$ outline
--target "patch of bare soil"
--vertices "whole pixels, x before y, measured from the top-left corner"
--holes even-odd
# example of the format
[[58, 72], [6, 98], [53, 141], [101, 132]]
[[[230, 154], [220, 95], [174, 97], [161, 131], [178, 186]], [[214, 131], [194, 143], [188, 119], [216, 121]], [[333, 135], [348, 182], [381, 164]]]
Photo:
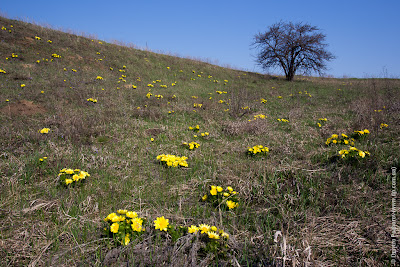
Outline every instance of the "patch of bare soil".
[[45, 113], [46, 109], [40, 105], [32, 103], [34, 102], [32, 101], [25, 100], [21, 100], [15, 103], [12, 103], [0, 109], [0, 112], [9, 115], [31, 115], [40, 113]]

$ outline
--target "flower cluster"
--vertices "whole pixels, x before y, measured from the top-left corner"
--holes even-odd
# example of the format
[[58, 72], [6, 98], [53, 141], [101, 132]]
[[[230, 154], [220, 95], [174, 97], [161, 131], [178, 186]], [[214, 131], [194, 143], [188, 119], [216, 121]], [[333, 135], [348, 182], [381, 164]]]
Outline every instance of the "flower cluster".
[[77, 183], [81, 182], [87, 178], [85, 177], [89, 177], [91, 175], [87, 172], [83, 171], [79, 169], [74, 169], [74, 170], [69, 168], [65, 168], [61, 170], [60, 169], [58, 176], [61, 184], [68, 185], [72, 183], [78, 184]]
[[[259, 115], [254, 115], [254, 119], [253, 120], [262, 119], [266, 119], [267, 117], [268, 116], [261, 114], [257, 114]], [[248, 120], [249, 122], [252, 121], [251, 119]]]
[[174, 155], [166, 154], [168, 155], [162, 154], [160, 155], [158, 155], [156, 159], [160, 161], [160, 162], [168, 167], [188, 167], [188, 163], [186, 161], [187, 157], [184, 156], [180, 157]]
[[201, 126], [197, 125], [193, 127], [191, 126], [189, 126], [189, 130], [191, 130], [195, 132], [198, 132], [200, 128], [200, 127]]
[[331, 137], [328, 138], [325, 143], [326, 145], [335, 144], [341, 144], [350, 145], [354, 146], [354, 138], [350, 138], [345, 134], [342, 133], [340, 136], [337, 134], [332, 134]]
[[[199, 134], [202, 138], [203, 137], [209, 136], [209, 132], [203, 132]], [[197, 135], [193, 136], [196, 137], [197, 137]]]
[[201, 108], [203, 104], [198, 103], [194, 103], [193, 106], [195, 108]]
[[50, 132], [50, 128], [44, 128], [38, 131], [38, 132], [42, 134], [46, 134]]
[[382, 123], [380, 125], [380, 129], [382, 129], [388, 127], [388, 124]]
[[366, 136], [371, 133], [368, 131], [370, 130], [365, 129], [364, 130], [354, 131], [354, 134], [351, 136], [354, 137], [356, 139], [365, 137]]
[[348, 150], [346, 150], [344, 149], [339, 151], [339, 155], [341, 155], [341, 158], [365, 158], [365, 156], [370, 156], [370, 152], [366, 151], [363, 151], [353, 146], [350, 146]]
[[289, 120], [285, 119], [278, 119], [280, 118], [276, 119], [280, 122], [284, 122], [289, 123]]
[[0, 69], [0, 73], [7, 73], [5, 72], [7, 71]]
[[215, 226], [211, 226], [207, 224], [199, 224], [198, 226], [194, 225], [192, 225], [189, 227], [188, 228], [188, 233], [193, 234], [197, 234], [195, 233], [200, 232], [200, 234], [204, 234], [210, 239], [219, 240], [221, 237], [225, 239], [229, 239], [229, 234], [225, 232], [221, 229], [219, 229]]
[[61, 56], [55, 53], [54, 52], [51, 56], [54, 58], [61, 58]]
[[257, 146], [249, 147], [248, 146], [247, 154], [251, 156], [253, 156], [257, 154], [264, 155], [266, 156], [268, 154], [269, 150], [269, 148], [261, 145], [255, 145]]
[[319, 118], [318, 121], [320, 122], [317, 122], [317, 126], [320, 128], [327, 122], [327, 118]]
[[183, 142], [182, 145], [186, 147], [190, 150], [194, 150], [199, 147], [200, 147], [200, 144], [193, 141], [194, 142], [186, 143], [188, 142]]
[[145, 229], [143, 226], [144, 219], [139, 217], [136, 212], [132, 211], [124, 210], [118, 210], [117, 213], [111, 213], [103, 220], [109, 223], [109, 227], [105, 228], [108, 235], [113, 237], [120, 243], [127, 246], [130, 242], [130, 238], [137, 236], [141, 233], [145, 231]]
[[238, 202], [237, 196], [237, 192], [233, 190], [233, 188], [229, 186], [224, 190], [223, 187], [219, 186], [211, 185], [209, 192], [202, 197], [202, 201], [206, 201], [211, 203], [216, 207], [220, 206], [224, 203], [223, 207], [230, 209], [228, 210], [238, 207], [239, 203]]
[[86, 100], [89, 102], [97, 103], [97, 99], [89, 98]]
[[99, 76], [98, 77], [97, 75], [96, 80], [103, 80], [103, 77]]

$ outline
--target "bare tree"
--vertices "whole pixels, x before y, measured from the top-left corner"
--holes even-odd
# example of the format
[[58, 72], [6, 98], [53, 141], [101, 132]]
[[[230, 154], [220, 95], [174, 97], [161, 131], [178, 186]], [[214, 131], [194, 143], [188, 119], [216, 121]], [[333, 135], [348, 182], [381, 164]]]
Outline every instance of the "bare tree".
[[321, 74], [323, 70], [326, 70], [326, 62], [336, 58], [324, 48], [328, 45], [324, 43], [326, 35], [322, 34], [318, 28], [309, 24], [301, 23], [292, 24], [292, 22], [286, 23], [281, 21], [270, 26], [265, 33], [260, 33], [255, 35], [253, 45], [260, 50], [255, 61], [265, 69], [280, 67], [282, 68], [288, 81], [293, 80], [294, 76], [297, 71], [302, 71], [305, 75], [314, 72]]

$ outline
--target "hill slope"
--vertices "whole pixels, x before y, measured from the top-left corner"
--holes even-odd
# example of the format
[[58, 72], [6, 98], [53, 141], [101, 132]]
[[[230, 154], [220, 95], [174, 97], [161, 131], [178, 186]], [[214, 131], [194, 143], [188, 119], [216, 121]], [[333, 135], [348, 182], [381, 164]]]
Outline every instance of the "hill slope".
[[[295, 82], [287, 82], [280, 78], [222, 68], [201, 62], [152, 53], [66, 33], [0, 17], [0, 150], [1, 200], [0, 213], [1, 231], [0, 256], [9, 265], [109, 265], [126, 262], [132, 265], [206, 266], [218, 263], [222, 265], [265, 266], [270, 264], [353, 265], [357, 263], [374, 266], [389, 264], [391, 249], [391, 167], [399, 167], [399, 130], [400, 80], [376, 79], [356, 80], [298, 77]], [[187, 167], [169, 167], [159, 162], [162, 153], [186, 157]], [[217, 227], [216, 233], [188, 233], [188, 227], [203, 224]], [[144, 231], [134, 231], [132, 215], [123, 210], [138, 212]], [[258, 145], [270, 148], [265, 154], [257, 149], [248, 149]], [[161, 215], [169, 219], [169, 226], [163, 229]], [[77, 183], [79, 174], [86, 179]]]

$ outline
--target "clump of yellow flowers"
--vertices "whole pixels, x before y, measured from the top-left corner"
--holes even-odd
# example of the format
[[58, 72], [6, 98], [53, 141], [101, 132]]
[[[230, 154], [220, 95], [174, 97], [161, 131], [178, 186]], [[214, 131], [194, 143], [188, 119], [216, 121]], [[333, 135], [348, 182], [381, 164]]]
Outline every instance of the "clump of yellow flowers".
[[331, 137], [328, 138], [325, 143], [326, 145], [337, 144], [342, 144], [354, 146], [354, 138], [350, 138], [345, 134], [342, 133], [341, 135], [336, 134], [332, 134]]
[[344, 149], [339, 151], [339, 156], [340, 154], [341, 158], [345, 158], [349, 159], [351, 158], [356, 159], [365, 158], [366, 156], [370, 156], [370, 152], [366, 151], [363, 151], [353, 146], [350, 146], [348, 150], [346, 150]]
[[388, 124], [382, 123], [380, 125], [380, 129], [387, 128], [388, 126]]
[[248, 146], [247, 154], [251, 156], [254, 156], [258, 154], [261, 155], [267, 155], [269, 151], [269, 148], [261, 145], [255, 145], [257, 146], [249, 147]]
[[39, 133], [44, 134], [46, 134], [50, 132], [50, 128], [44, 128], [40, 130], [39, 129]]
[[289, 120], [285, 119], [281, 118], [283, 119], [278, 119], [280, 118], [276, 119], [280, 122], [284, 122], [289, 123]]
[[186, 161], [188, 158], [184, 156], [181, 157], [169, 154], [161, 154], [156, 157], [156, 159], [160, 161], [161, 163], [162, 164], [168, 167], [188, 167], [188, 163]]
[[119, 210], [115, 213], [111, 213], [103, 220], [109, 224], [109, 226], [103, 229], [106, 231], [107, 235], [115, 239], [120, 243], [125, 246], [129, 244], [131, 239], [136, 237], [146, 230], [143, 225], [145, 219], [138, 217], [137, 213], [133, 211], [123, 210]]
[[51, 56], [54, 58], [61, 58], [61, 56], [55, 53], [54, 52]]
[[317, 122], [317, 126], [320, 128], [327, 122], [327, 118], [319, 118], [318, 121], [320, 122]]
[[200, 144], [193, 141], [194, 142], [186, 143], [188, 142], [183, 142], [182, 145], [186, 147], [190, 150], [194, 150], [199, 147], [200, 147]]
[[354, 131], [353, 135], [352, 136], [353, 138], [358, 139], [362, 139], [366, 137], [366, 136], [370, 134], [370, 131], [367, 129], [363, 129], [365, 130], [358, 130]]
[[239, 206], [239, 204], [237, 196], [237, 192], [233, 190], [233, 188], [229, 186], [224, 189], [223, 187], [219, 186], [211, 185], [210, 188], [209, 192], [207, 194], [203, 195], [202, 200], [210, 203], [215, 207], [219, 207], [231, 210]]
[[[252, 120], [262, 119], [266, 119], [267, 117], [268, 116], [261, 114], [256, 115], [252, 116], [255, 118]], [[252, 121], [250, 118], [248, 121]]]
[[88, 102], [97, 103], [97, 99], [89, 98], [87, 100]]
[[65, 168], [60, 170], [58, 176], [61, 184], [68, 186], [68, 185], [73, 184], [77, 184], [83, 182], [86, 178], [87, 177], [91, 176], [90, 175], [88, 172], [77, 169], [76, 169]]
[[195, 234], [199, 232], [201, 234], [206, 234], [204, 235], [210, 239], [218, 240], [219, 238], [229, 239], [229, 234], [224, 231], [225, 230], [219, 229], [215, 226], [211, 226], [207, 224], [199, 224], [198, 226], [194, 225], [192, 225], [189, 227], [188, 228], [188, 233], [191, 234]]
[[189, 130], [191, 130], [195, 132], [198, 132], [200, 130], [200, 126], [198, 125], [197, 125], [193, 127], [191, 126], [189, 126]]

